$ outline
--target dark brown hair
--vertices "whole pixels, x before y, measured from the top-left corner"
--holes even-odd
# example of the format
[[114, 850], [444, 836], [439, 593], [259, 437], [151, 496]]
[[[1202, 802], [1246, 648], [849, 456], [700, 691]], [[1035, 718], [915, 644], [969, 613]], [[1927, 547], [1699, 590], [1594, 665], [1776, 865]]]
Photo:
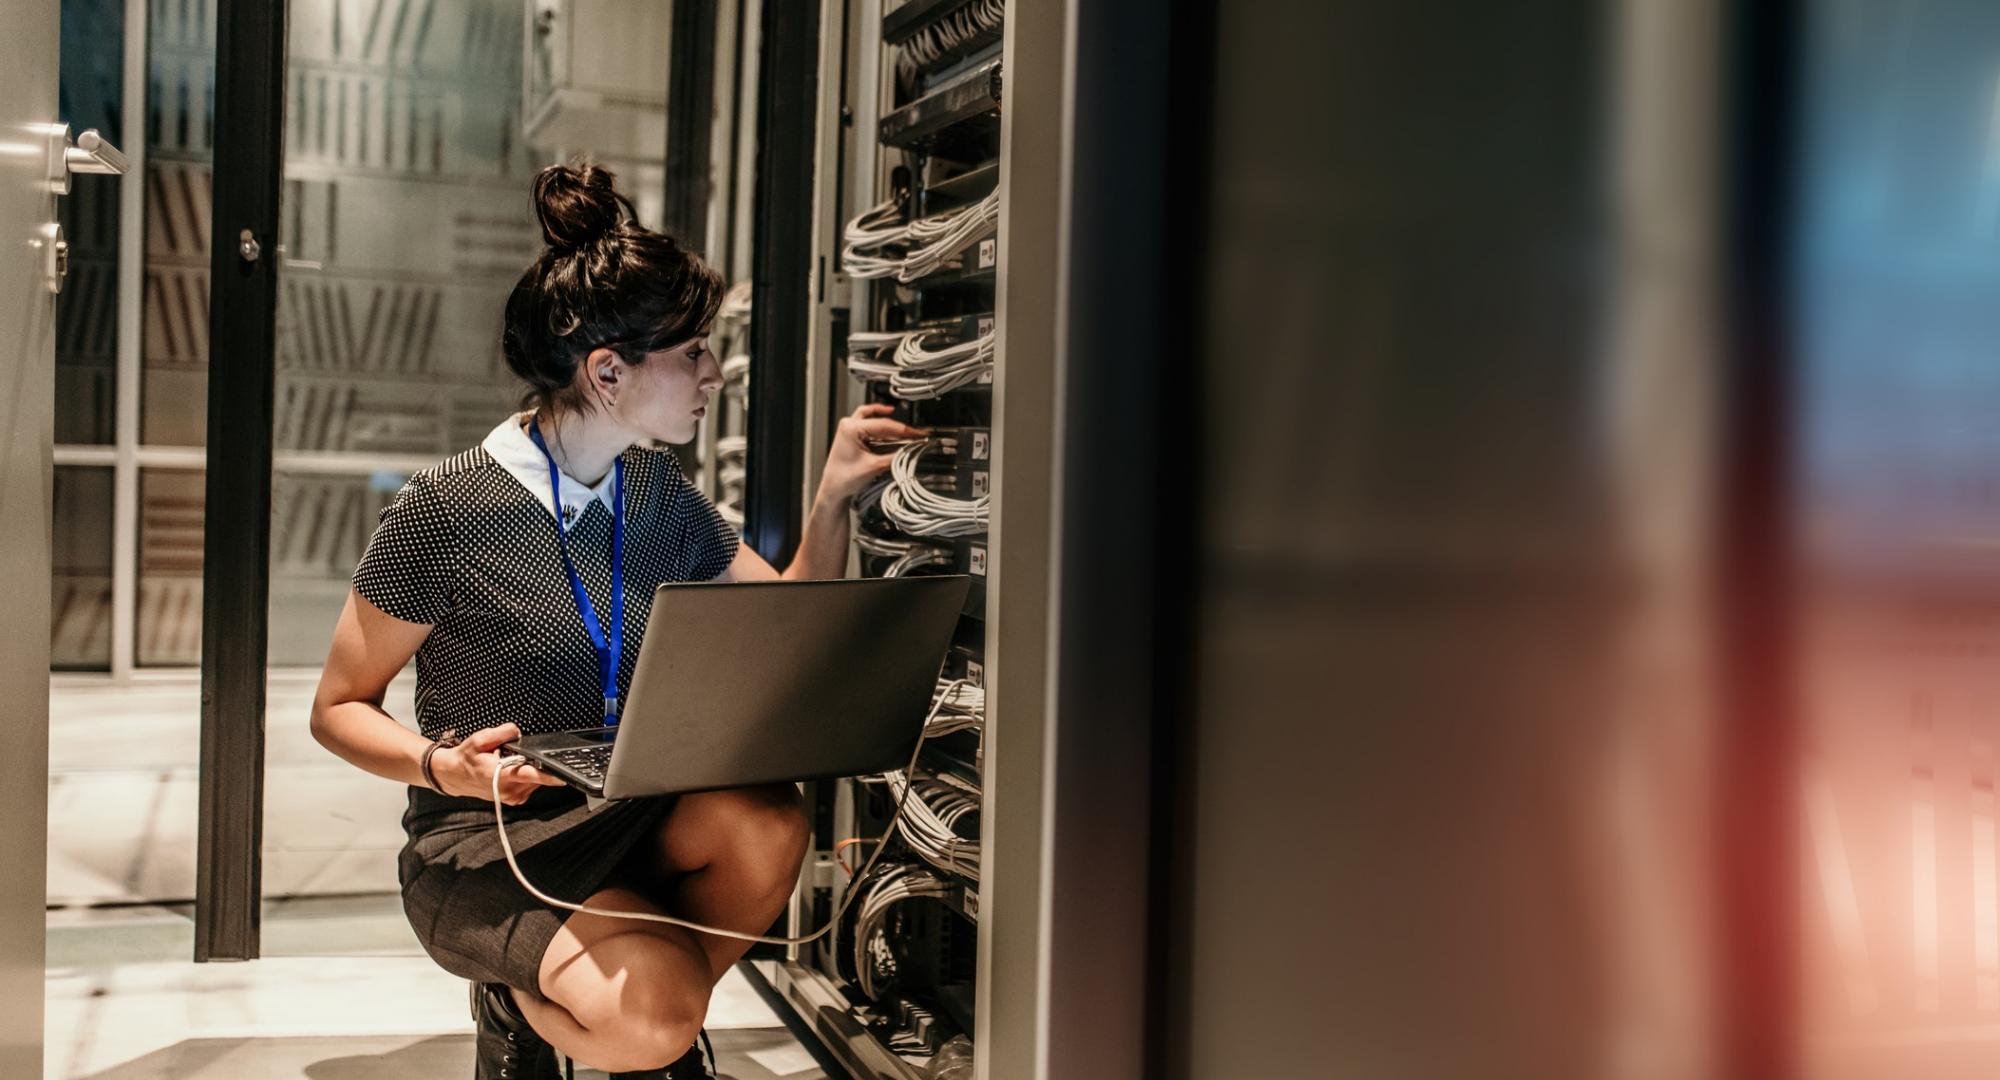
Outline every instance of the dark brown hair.
[[642, 364], [646, 353], [676, 347], [707, 331], [723, 299], [722, 277], [673, 238], [638, 225], [631, 200], [614, 189], [612, 173], [589, 161], [545, 167], [533, 181], [532, 198], [547, 246], [514, 287], [505, 306], [502, 350], [509, 367], [528, 384], [522, 400], [523, 408], [589, 410], [591, 403], [576, 386], [577, 364], [595, 348], [612, 348], [629, 364]]

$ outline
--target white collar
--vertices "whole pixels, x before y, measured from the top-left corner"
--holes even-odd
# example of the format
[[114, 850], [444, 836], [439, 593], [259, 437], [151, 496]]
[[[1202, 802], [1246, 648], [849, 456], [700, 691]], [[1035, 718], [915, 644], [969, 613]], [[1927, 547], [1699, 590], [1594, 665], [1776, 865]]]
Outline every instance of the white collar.
[[[554, 518], [555, 504], [550, 490], [548, 460], [529, 437], [523, 426], [531, 413], [523, 412], [509, 417], [493, 429], [482, 442], [482, 448], [530, 492]], [[614, 510], [612, 503], [615, 467], [593, 488], [565, 473], [560, 474], [563, 504], [570, 518], [564, 525], [573, 524], [592, 498], [602, 500], [607, 510]]]

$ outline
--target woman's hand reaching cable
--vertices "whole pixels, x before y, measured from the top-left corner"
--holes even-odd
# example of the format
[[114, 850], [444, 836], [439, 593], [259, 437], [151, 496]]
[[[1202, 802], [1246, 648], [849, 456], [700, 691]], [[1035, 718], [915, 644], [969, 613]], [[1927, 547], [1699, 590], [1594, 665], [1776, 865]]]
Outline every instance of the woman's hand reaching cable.
[[843, 506], [890, 466], [895, 455], [875, 451], [874, 444], [925, 439], [928, 433], [893, 418], [894, 407], [881, 402], [862, 406], [839, 421], [821, 480], [820, 498], [835, 500]]

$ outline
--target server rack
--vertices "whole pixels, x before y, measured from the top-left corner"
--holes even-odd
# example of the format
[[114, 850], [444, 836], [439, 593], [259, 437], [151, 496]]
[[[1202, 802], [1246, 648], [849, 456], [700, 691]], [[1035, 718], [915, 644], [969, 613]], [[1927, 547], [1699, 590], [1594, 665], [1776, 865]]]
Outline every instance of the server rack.
[[[1006, 90], [1001, 57], [1006, 4], [988, 0], [824, 0], [820, 23], [820, 95], [814, 177], [803, 505], [809, 501], [834, 421], [863, 402], [889, 403], [901, 419], [931, 431], [931, 439], [899, 448], [893, 474], [857, 500], [850, 571], [863, 577], [965, 572], [975, 578], [934, 698], [933, 733], [913, 778], [895, 774], [809, 784], [815, 839], [790, 921], [799, 930], [823, 924], [850, 890], [860, 890], [840, 926], [820, 942], [753, 965], [826, 1055], [856, 1077], [914, 1078], [931, 1074], [941, 1052], [969, 1060], [977, 1045], [984, 791], [989, 572], [998, 428], [1001, 129]], [[896, 799], [910, 791], [904, 822], [891, 836], [884, 833]], [[885, 850], [864, 881], [852, 874], [878, 844]]]

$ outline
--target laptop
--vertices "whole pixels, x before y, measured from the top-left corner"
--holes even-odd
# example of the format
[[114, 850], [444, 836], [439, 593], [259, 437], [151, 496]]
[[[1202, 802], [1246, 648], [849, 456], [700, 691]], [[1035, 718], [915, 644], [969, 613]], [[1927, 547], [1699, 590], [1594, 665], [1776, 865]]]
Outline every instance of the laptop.
[[504, 747], [596, 799], [622, 799], [889, 771], [906, 765], [918, 740], [970, 581], [965, 575], [894, 578], [661, 584], [657, 589], [619, 723], [524, 737]]

